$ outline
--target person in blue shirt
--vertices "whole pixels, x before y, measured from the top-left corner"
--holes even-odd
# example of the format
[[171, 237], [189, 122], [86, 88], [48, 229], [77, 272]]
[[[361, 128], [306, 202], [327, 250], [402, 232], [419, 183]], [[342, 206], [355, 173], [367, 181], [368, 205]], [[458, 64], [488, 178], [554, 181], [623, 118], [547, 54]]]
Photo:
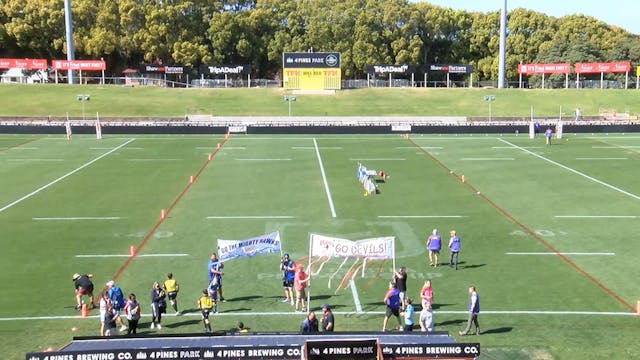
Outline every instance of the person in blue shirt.
[[404, 331], [413, 331], [414, 321], [414, 316], [415, 312], [414, 308], [412, 304], [412, 299], [407, 297], [404, 301], [405, 305], [404, 310], [401, 314], [403, 316], [404, 320]]
[[441, 238], [437, 231], [437, 229], [433, 229], [432, 234], [427, 238], [426, 245], [428, 252], [430, 266], [437, 267], [438, 263], [438, 259], [441, 248]]
[[480, 335], [480, 328], [478, 320], [478, 316], [480, 309], [480, 303], [479, 296], [476, 290], [475, 286], [471, 286], [468, 290], [470, 295], [468, 306], [468, 321], [465, 330], [459, 332], [459, 335], [463, 336], [468, 335], [471, 330], [472, 324], [475, 325], [475, 335]]
[[450, 239], [448, 247], [450, 251], [449, 266], [453, 268], [458, 269], [458, 256], [460, 249], [461, 245], [461, 241], [457, 234], [455, 230], [450, 230]]
[[295, 274], [295, 262], [292, 260], [290, 260], [289, 254], [284, 254], [281, 260], [280, 269], [283, 273], [282, 281], [284, 292], [284, 298], [281, 302], [290, 302], [292, 306], [295, 304], [294, 297], [293, 289], [293, 285]]
[[311, 311], [308, 314], [307, 318], [304, 319], [301, 324], [301, 328], [300, 329], [301, 333], [318, 333], [319, 331], [319, 323], [317, 317], [315, 316], [315, 312]]
[[218, 260], [216, 253], [212, 253], [209, 260], [207, 264], [208, 274], [208, 279], [210, 284], [214, 277], [217, 278], [219, 301], [225, 302], [222, 291], [222, 277], [224, 274], [223, 270], [224, 264]]
[[553, 134], [553, 130], [549, 127], [548, 127], [545, 132], [545, 134], [546, 144], [549, 145], [551, 144], [551, 139]]
[[392, 315], [396, 317], [398, 322], [398, 329], [402, 329], [402, 324], [400, 318], [400, 308], [401, 306], [400, 293], [395, 284], [396, 283], [390, 282], [388, 291], [387, 291], [383, 300], [386, 306], [385, 316], [384, 317], [382, 331], [387, 331], [388, 320]]

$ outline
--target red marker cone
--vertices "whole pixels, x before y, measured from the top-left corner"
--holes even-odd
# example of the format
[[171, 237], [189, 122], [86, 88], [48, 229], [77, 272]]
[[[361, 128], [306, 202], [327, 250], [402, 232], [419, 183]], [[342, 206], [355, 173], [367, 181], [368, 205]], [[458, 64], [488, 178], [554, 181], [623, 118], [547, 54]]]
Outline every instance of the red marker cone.
[[83, 303], [81, 307], [81, 316], [83, 317], [87, 317], [88, 315], [88, 309], [87, 304]]
[[637, 301], [636, 311], [636, 315], [640, 316], [640, 300]]
[[189, 184], [193, 184], [194, 182], [194, 176], [190, 176], [189, 180]]
[[212, 159], [212, 154], [208, 154], [208, 160], [211, 161]]
[[130, 247], [130, 255], [131, 257], [135, 256], [135, 248], [132, 244]]
[[464, 183], [466, 182], [465, 177], [464, 175], [461, 175], [461, 182]]
[[220, 149], [221, 145], [220, 143], [217, 143], [216, 149]]
[[166, 217], [166, 210], [164, 209], [162, 209], [160, 215], [160, 217], [163, 221]]

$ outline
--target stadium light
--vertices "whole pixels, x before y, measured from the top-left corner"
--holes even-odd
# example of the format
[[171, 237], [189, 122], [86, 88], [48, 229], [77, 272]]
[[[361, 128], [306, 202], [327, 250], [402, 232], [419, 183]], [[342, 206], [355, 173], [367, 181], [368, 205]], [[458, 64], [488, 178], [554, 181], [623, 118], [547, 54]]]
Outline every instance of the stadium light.
[[86, 94], [80, 94], [76, 95], [77, 100], [81, 102], [82, 104], [82, 116], [83, 122], [85, 119], [85, 102], [90, 101], [90, 95]]
[[284, 101], [288, 102], [288, 115], [291, 116], [291, 103], [296, 101], [296, 97], [292, 95], [284, 95]]
[[493, 95], [486, 95], [483, 97], [483, 101], [488, 102], [489, 106], [489, 116], [491, 122], [492, 120], [492, 107], [491, 105], [494, 100], [495, 102], [495, 96]]

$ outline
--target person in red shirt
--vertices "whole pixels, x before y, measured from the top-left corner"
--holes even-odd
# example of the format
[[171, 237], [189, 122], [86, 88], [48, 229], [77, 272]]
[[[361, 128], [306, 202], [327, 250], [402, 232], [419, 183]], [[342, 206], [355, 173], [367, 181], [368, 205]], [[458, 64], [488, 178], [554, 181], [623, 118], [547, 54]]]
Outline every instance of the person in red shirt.
[[423, 286], [420, 291], [420, 295], [422, 303], [422, 307], [425, 308], [429, 305], [429, 307], [432, 303], [433, 297], [433, 291], [431, 283], [431, 280], [426, 280]]
[[306, 294], [305, 290], [308, 282], [310, 278], [308, 276], [304, 271], [304, 265], [298, 264], [295, 269], [294, 286], [296, 294], [295, 311], [298, 312], [305, 312], [307, 307], [306, 304]]

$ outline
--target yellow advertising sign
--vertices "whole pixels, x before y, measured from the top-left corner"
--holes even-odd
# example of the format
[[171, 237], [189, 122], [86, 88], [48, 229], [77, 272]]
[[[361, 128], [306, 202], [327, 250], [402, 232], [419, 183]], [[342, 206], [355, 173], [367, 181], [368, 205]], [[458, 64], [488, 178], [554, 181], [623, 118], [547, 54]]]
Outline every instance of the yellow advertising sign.
[[636, 69], [636, 75], [639, 76], [640, 76], [640, 66], [637, 66]]
[[283, 88], [290, 90], [339, 90], [341, 86], [340, 53], [283, 53]]

